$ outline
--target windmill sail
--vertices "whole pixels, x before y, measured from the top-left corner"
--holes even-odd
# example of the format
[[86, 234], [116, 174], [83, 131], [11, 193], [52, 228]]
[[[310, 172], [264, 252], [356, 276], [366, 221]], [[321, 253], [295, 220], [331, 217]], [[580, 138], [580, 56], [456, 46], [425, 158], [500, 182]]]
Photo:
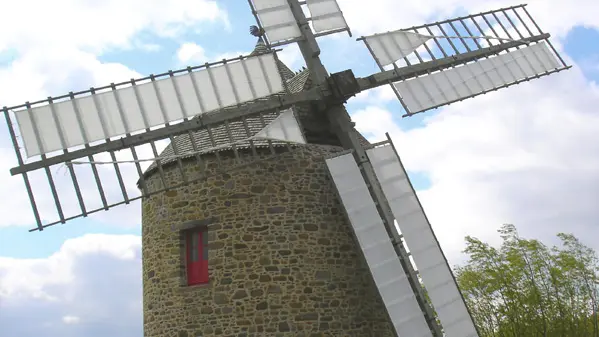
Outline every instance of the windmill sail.
[[[19, 165], [11, 170], [12, 175], [21, 174], [28, 193], [38, 230], [124, 204], [203, 179], [211, 172], [202, 163], [204, 158], [214, 152], [231, 151], [236, 159], [234, 164], [225, 168], [231, 170], [251, 162], [267, 160], [278, 153], [274, 148], [304, 143], [303, 133], [290, 107], [298, 103], [317, 99], [320, 95], [314, 91], [304, 90], [308, 72], [292, 73], [260, 39], [251, 55], [149, 77], [9, 108], [3, 109]], [[168, 180], [164, 175], [159, 188], [151, 190], [146, 186], [145, 177], [154, 170], [161, 171], [175, 163], [181, 181]], [[186, 172], [185, 165], [194, 158], [200, 166], [199, 171]], [[13, 124], [11, 110], [15, 112], [21, 133], [19, 138]], [[30, 157], [41, 153], [40, 158], [23, 161], [22, 148]], [[43, 184], [30, 184], [33, 179], [47, 182], [50, 188], [45, 190]], [[161, 140], [170, 140], [170, 144], [162, 151]], [[242, 152], [251, 154], [246, 160], [239, 159]], [[45, 154], [62, 148], [62, 153]], [[69, 175], [55, 174], [64, 170]], [[131, 180], [131, 175], [137, 176], [139, 180]], [[53, 204], [39, 200], [54, 200]], [[137, 133], [139, 127], [146, 132]]]
[[444, 39], [456, 38], [460, 39], [495, 39], [501, 41], [514, 41], [510, 39], [499, 38], [492, 36], [437, 36], [421, 34], [420, 33], [401, 30], [361, 37], [365, 42], [380, 65], [385, 66], [390, 65], [406, 57], [411, 54], [430, 40], [435, 38]]
[[273, 52], [253, 57], [243, 58], [235, 62], [225, 61], [216, 66], [206, 67], [194, 72], [183, 69], [184, 74], [167, 76], [157, 80], [153, 78], [135, 81], [96, 92], [83, 94], [68, 100], [57, 102], [48, 101], [44, 104], [16, 111], [15, 113], [28, 157], [47, 153], [146, 129], [211, 111], [268, 96], [283, 91], [282, 79], [277, 68], [276, 58]]
[[401, 231], [405, 239], [431, 301], [443, 326], [447, 336], [478, 337], [474, 324], [444, 255], [400, 160], [391, 144], [367, 150], [367, 155], [372, 163], [379, 181]]
[[[258, 35], [262, 30], [268, 39], [270, 46], [279, 46], [299, 41], [302, 37], [302, 33], [300, 29], [300, 24], [296, 19], [290, 4], [287, 0], [251, 0], [249, 2], [259, 27], [254, 32]], [[336, 0], [307, 0], [304, 4], [308, 6], [311, 16], [308, 20], [312, 22], [312, 28], [316, 37], [347, 31], [351, 37], [350, 30]], [[300, 3], [297, 8], [301, 9]]]
[[254, 139], [278, 140], [286, 142], [306, 144], [306, 141], [292, 109], [288, 109], [280, 115], [252, 137]]
[[406, 116], [436, 108], [516, 84], [570, 68], [556, 51], [549, 40], [550, 35], [542, 32], [523, 5], [520, 5], [451, 19], [386, 33], [361, 37], [382, 72], [385, 72], [385, 66], [393, 64], [393, 71], [399, 74], [414, 70], [413, 76], [396, 76], [387, 80], [406, 112]]
[[314, 31], [318, 33], [335, 30], [343, 30], [348, 29], [348, 26], [341, 10], [336, 0], [307, 0], [306, 3], [310, 12]]
[[264, 29], [266, 35], [271, 43], [275, 43], [298, 38], [302, 35], [298, 25], [287, 0], [252, 0], [250, 3], [262, 29]]
[[390, 32], [368, 36], [364, 37], [364, 41], [368, 45], [374, 56], [382, 66], [390, 65], [412, 53], [418, 48], [434, 37], [413, 32], [401, 31], [393, 31], [395, 32]]
[[348, 218], [376, 285], [392, 322], [399, 336], [426, 337], [431, 337], [431, 332], [425, 320], [402, 265], [393, 247], [384, 225], [360, 171], [352, 154], [348, 153], [326, 160], [327, 167], [337, 190]]
[[546, 43], [542, 42], [494, 57], [471, 63], [447, 70], [401, 82], [394, 83], [410, 113], [417, 113], [464, 99], [472, 97], [552, 71], [559, 69], [562, 65], [550, 51]]

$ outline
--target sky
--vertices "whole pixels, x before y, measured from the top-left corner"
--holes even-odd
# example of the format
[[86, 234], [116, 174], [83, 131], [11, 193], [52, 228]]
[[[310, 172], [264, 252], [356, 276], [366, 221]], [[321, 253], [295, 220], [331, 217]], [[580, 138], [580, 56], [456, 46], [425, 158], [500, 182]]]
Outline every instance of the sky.
[[[451, 265], [463, 263], [464, 236], [469, 235], [497, 244], [497, 229], [504, 223], [514, 223], [524, 237], [537, 238], [551, 245], [558, 232], [571, 232], [592, 248], [599, 248], [599, 170], [599, 16], [599, 2], [592, 0], [530, 0], [528, 8], [573, 69], [408, 118], [401, 118], [402, 108], [387, 87], [361, 94], [348, 102], [348, 109], [359, 130], [371, 140], [382, 140], [389, 131]], [[97, 86], [248, 53], [256, 43], [247, 28], [255, 22], [245, 1], [217, 0], [108, 0], [100, 2], [78, 0], [32, 1], [0, 1], [0, 93], [0, 105], [9, 106]], [[39, 232], [28, 233], [35, 224], [22, 179], [7, 172], [17, 164], [5, 123], [0, 123], [0, 321], [0, 337], [43, 336], [142, 336], [140, 207], [138, 202]], [[502, 0], [405, 0], [370, 0], [367, 6], [359, 0], [338, 0], [354, 35], [354, 39], [342, 34], [319, 39], [323, 61], [331, 73], [350, 68], [360, 77], [378, 71], [363, 44], [356, 41], [355, 37], [517, 4]], [[295, 71], [303, 65], [296, 46], [287, 46], [279, 57]], [[41, 210], [50, 209], [51, 199], [40, 201]], [[93, 191], [93, 181], [84, 181], [84, 188]], [[55, 172], [61, 182], [69, 178], [62, 172]], [[35, 176], [32, 181], [44, 183], [44, 176]], [[134, 170], [124, 172], [134, 182]], [[77, 205], [67, 205], [69, 212]], [[117, 192], [113, 185], [109, 195]]]

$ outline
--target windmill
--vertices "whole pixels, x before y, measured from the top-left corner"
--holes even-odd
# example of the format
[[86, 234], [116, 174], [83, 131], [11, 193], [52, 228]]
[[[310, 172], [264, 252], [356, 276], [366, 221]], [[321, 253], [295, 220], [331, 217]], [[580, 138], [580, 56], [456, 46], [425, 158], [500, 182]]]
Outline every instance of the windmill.
[[[318, 36], [350, 31], [336, 0], [249, 0], [249, 5], [258, 22], [249, 32], [260, 39], [250, 55], [159, 74], [3, 109], [18, 162], [11, 175], [22, 175], [37, 225], [36, 231], [141, 199], [144, 282], [144, 332], [146, 336], [301, 335], [319, 332], [333, 335], [378, 336], [479, 336], [450, 269], [390, 138], [371, 145], [356, 131], [343, 103], [359, 92], [390, 84], [408, 116], [570, 68], [529, 14], [524, 4], [361, 38], [381, 70], [367, 77], [356, 77], [351, 69], [329, 75], [319, 57]], [[278, 47], [297, 42], [308, 69], [295, 74], [278, 59]], [[46, 198], [40, 198], [29, 178], [34, 175], [48, 183]], [[125, 186], [124, 165], [132, 166], [139, 193]], [[56, 183], [55, 167], [65, 167], [71, 188]], [[40, 214], [39, 201], [53, 200], [54, 217]], [[163, 140], [171, 142], [160, 154], [156, 143]], [[151, 158], [140, 157], [142, 146]], [[111, 172], [111, 184], [101, 178]], [[92, 193], [97, 206], [89, 207]], [[306, 5], [311, 17], [307, 18], [302, 7]]]

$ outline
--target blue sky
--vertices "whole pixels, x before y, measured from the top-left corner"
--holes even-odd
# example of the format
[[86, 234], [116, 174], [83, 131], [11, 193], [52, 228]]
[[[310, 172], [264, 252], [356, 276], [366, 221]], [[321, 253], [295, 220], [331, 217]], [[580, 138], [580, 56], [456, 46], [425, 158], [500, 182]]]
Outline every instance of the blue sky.
[[574, 28], [567, 36], [564, 42], [565, 51], [582, 69], [586, 77], [599, 83], [599, 43], [595, 43], [594, 41], [599, 41], [599, 32], [595, 29], [588, 28], [579, 26]]
[[[599, 202], [599, 147], [596, 137], [599, 127], [599, 19], [586, 6], [599, 9], [594, 1], [576, 0], [576, 4], [553, 6], [540, 0], [531, 2], [529, 9], [543, 27], [554, 35], [553, 42], [575, 66], [573, 70], [444, 108], [405, 119], [400, 104], [386, 92], [381, 91], [350, 101], [348, 107], [360, 130], [372, 139], [380, 139], [388, 131], [397, 146], [444, 248], [453, 262], [458, 262], [464, 235], [473, 235], [493, 241], [497, 227], [506, 222], [516, 223], [525, 235], [550, 240], [559, 230], [572, 232], [596, 248], [598, 210], [595, 205]], [[89, 10], [86, 3], [73, 0], [61, 0], [62, 6], [47, 7], [51, 17], [60, 15], [57, 8], [71, 8], [68, 14], [98, 27], [98, 22], [112, 22], [115, 28], [70, 27], [67, 19], [53, 19], [60, 23], [44, 32], [8, 22], [0, 23], [0, 105], [12, 105], [107, 83], [126, 79], [133, 73], [144, 75], [185, 67], [178, 54], [184, 43], [202, 46], [204, 61], [225, 54], [251, 51], [256, 41], [247, 30], [255, 22], [246, 5], [236, 1], [156, 1], [157, 10], [133, 11], [140, 6], [139, 0], [122, 1], [127, 6], [115, 7], [108, 3]], [[130, 269], [132, 281], [124, 282], [122, 299], [117, 300], [89, 295], [88, 301], [110, 308], [127, 301], [138, 304], [140, 291], [139, 204], [125, 207], [112, 215], [75, 220], [40, 232], [27, 232], [36, 224], [22, 220], [31, 217], [21, 177], [9, 177], [8, 170], [15, 162], [6, 128], [2, 124], [0, 132], [0, 208], [0, 336], [3, 324], [24, 319], [30, 312], [54, 310], [56, 317], [48, 318], [49, 337], [83, 334], [93, 327], [102, 326], [111, 336], [125, 322], [97, 316], [68, 301], [46, 302], [39, 297], [41, 293], [58, 297], [83, 296], [68, 284], [95, 285], [88, 278], [95, 272], [84, 269], [86, 259], [98, 262], [99, 270], [118, 283]], [[446, 3], [429, 0], [404, 3], [400, 9], [394, 0], [374, 0], [366, 9], [353, 0], [339, 0], [356, 36], [503, 6], [507, 1], [452, 0]], [[331, 73], [350, 68], [360, 77], [374, 72], [378, 69], [363, 44], [344, 34], [320, 39], [323, 61]], [[0, 4], [0, 12], [16, 20], [28, 13], [20, 4]], [[140, 336], [141, 312], [135, 305], [127, 317], [137, 322], [124, 331]], [[287, 62], [294, 71], [303, 66], [300, 57], [288, 46]], [[25, 335], [9, 325], [8, 337]], [[119, 11], [128, 8], [133, 19], [125, 20]], [[30, 281], [36, 278], [53, 280], [38, 286]], [[73, 31], [73, 37], [55, 37]], [[32, 326], [29, 336], [41, 331]], [[393, 10], [379, 11], [392, 4]], [[85, 318], [69, 320], [69, 316]]]

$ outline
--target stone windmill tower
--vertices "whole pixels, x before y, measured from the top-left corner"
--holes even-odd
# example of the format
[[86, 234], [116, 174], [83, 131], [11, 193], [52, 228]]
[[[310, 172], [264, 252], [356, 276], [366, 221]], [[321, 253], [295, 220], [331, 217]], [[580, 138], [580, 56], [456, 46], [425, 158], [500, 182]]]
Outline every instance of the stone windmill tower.
[[[329, 74], [320, 61], [317, 37], [350, 30], [335, 0], [252, 0], [250, 5], [259, 25], [250, 30], [259, 40], [251, 55], [160, 74], [4, 109], [19, 165], [10, 171], [23, 177], [39, 230], [141, 199], [143, 256], [144, 336], [401, 336], [470, 337], [479, 336], [449, 267], [391, 140], [370, 145], [355, 129], [343, 103], [359, 92], [390, 83], [408, 116], [569, 68], [522, 5], [361, 38], [382, 71], [359, 79], [351, 70]], [[29, 177], [37, 173], [45, 175], [58, 220], [47, 220]], [[296, 74], [278, 60], [276, 47], [297, 42], [308, 67]], [[53, 165], [65, 165], [70, 180], [60, 182], [50, 169]], [[125, 170], [138, 174], [133, 187], [127, 185]], [[166, 139], [171, 143], [159, 154], [155, 141]], [[89, 190], [97, 192], [97, 206], [90, 206]], [[107, 171], [113, 174], [112, 185], [101, 178]], [[150, 158], [142, 158], [142, 146], [150, 147]], [[63, 195], [67, 183], [72, 185], [70, 200]], [[11, 121], [14, 117], [19, 125], [20, 141]], [[307, 5], [312, 17], [307, 20], [301, 6]]]
[[[320, 332], [339, 336], [353, 333], [357, 336], [366, 336], [376, 332], [378, 336], [392, 336], [392, 330], [368, 273], [367, 267], [359, 258], [359, 250], [352, 238], [351, 228], [346, 222], [333, 185], [329, 178], [323, 157], [343, 150], [339, 141], [329, 130], [327, 119], [318, 117], [308, 103], [297, 106], [298, 119], [304, 127], [307, 145], [290, 145], [283, 142], [259, 143], [253, 145], [259, 156], [268, 156], [273, 150], [279, 155], [268, 160], [188, 185], [183, 188], [155, 195], [143, 201], [142, 211], [144, 280], [144, 320], [146, 336], [165, 336], [179, 329], [183, 335], [221, 336], [236, 335], [243, 331], [256, 336], [276, 333]], [[280, 62], [278, 69], [292, 91], [308, 90], [312, 83], [307, 69], [295, 74]], [[167, 179], [181, 179], [175, 162], [166, 160], [161, 163]], [[161, 186], [158, 170], [155, 164], [145, 172], [148, 186]], [[235, 156], [232, 148], [224, 148], [218, 152], [222, 165], [234, 165]], [[253, 154], [249, 143], [240, 143], [236, 145], [240, 161], [249, 161]], [[225, 129], [212, 130], [216, 146], [229, 144]], [[198, 162], [193, 156], [183, 162], [183, 169], [191, 176], [197, 170]], [[207, 260], [197, 277], [186, 268], [194, 268], [190, 260]], [[258, 116], [246, 121], [254, 134], [263, 128]], [[218, 167], [216, 153], [203, 157], [205, 166]], [[209, 142], [207, 132], [202, 130], [192, 134], [198, 143]], [[177, 143], [180, 148], [192, 147], [188, 134]], [[269, 51], [260, 39], [253, 54]], [[174, 148], [169, 145], [161, 155], [172, 156]], [[263, 116], [266, 123], [272, 121], [278, 114]], [[183, 248], [202, 249], [195, 255]], [[232, 126], [230, 132], [241, 132]]]

